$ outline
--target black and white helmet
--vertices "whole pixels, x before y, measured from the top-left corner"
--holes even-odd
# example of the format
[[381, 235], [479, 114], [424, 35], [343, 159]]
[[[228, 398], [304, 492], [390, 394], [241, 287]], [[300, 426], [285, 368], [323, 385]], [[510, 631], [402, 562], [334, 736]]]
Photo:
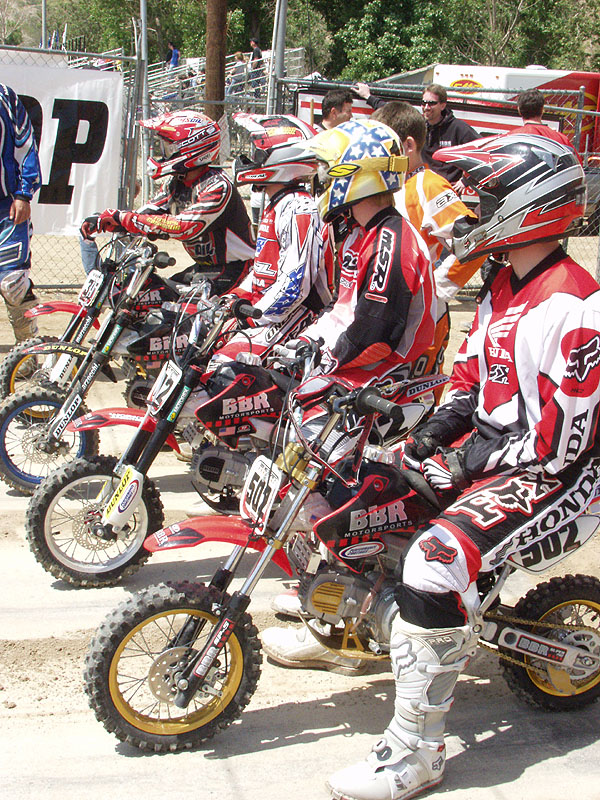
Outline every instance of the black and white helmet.
[[507, 134], [473, 141], [463, 145], [439, 150], [434, 154], [434, 158], [457, 167], [464, 172], [464, 182], [478, 193], [480, 201], [479, 219], [464, 217], [456, 221], [453, 230], [453, 252], [462, 263], [481, 255], [523, 247], [536, 242], [560, 239], [577, 230], [585, 209], [586, 199], [586, 181], [584, 171], [574, 150], [566, 145], [542, 136], [526, 134]]

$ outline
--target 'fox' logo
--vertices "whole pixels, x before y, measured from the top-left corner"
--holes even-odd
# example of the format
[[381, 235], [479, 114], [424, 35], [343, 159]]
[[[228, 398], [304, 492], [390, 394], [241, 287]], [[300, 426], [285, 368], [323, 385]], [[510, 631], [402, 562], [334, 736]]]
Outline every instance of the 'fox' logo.
[[591, 370], [600, 363], [600, 336], [596, 335], [591, 340], [570, 352], [565, 372], [566, 377], [570, 378], [574, 378], [580, 383], [584, 382]]
[[452, 564], [458, 553], [456, 549], [443, 544], [436, 536], [432, 536], [418, 543], [420, 548], [425, 554], [426, 561], [438, 561], [445, 564]]

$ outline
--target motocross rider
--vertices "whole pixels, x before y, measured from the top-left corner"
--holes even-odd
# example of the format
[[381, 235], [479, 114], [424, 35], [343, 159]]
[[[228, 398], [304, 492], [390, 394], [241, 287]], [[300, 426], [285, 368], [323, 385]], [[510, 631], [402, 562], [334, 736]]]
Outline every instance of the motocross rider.
[[148, 173], [153, 180], [168, 178], [150, 204], [136, 211], [107, 209], [86, 219], [80, 228], [83, 239], [89, 239], [97, 232], [127, 231], [137, 235], [176, 239], [181, 241], [186, 251], [194, 259], [194, 266], [171, 277], [188, 282], [198, 275], [212, 277], [215, 293], [220, 295], [235, 286], [249, 269], [254, 255], [254, 245], [249, 218], [242, 198], [225, 171], [215, 164], [219, 155], [221, 134], [219, 124], [198, 111], [183, 110], [167, 113], [138, 123], [157, 137], [163, 156], [148, 158]]
[[236, 185], [254, 186], [265, 190], [267, 201], [258, 231], [255, 260], [251, 271], [230, 294], [244, 299], [262, 311], [262, 317], [242, 333], [235, 335], [213, 356], [209, 370], [222, 361], [234, 360], [240, 352], [251, 352], [262, 358], [279, 342], [296, 335], [331, 302], [333, 255], [329, 247], [324, 245], [318, 211], [314, 199], [304, 184], [315, 171], [315, 158], [297, 145], [314, 136], [316, 130], [292, 115], [266, 116], [250, 114], [237, 114], [234, 120], [250, 130], [254, 147], [254, 158], [240, 157], [233, 164]]
[[396, 687], [395, 716], [366, 760], [334, 774], [327, 783], [334, 797], [361, 800], [403, 800], [441, 782], [445, 766], [444, 725], [456, 682], [476, 647], [482, 624], [476, 578], [495, 569], [513, 554], [574, 521], [596, 496], [600, 487], [600, 463], [597, 426], [600, 409], [600, 288], [588, 272], [574, 262], [557, 242], [574, 230], [585, 209], [585, 176], [574, 150], [546, 138], [522, 134], [489, 138], [436, 153], [436, 157], [463, 170], [467, 184], [477, 190], [481, 201], [481, 219], [458, 221], [454, 228], [454, 252], [461, 261], [489, 252], [508, 251], [509, 263], [499, 271], [480, 306], [471, 331], [456, 358], [449, 395], [431, 419], [419, 427], [404, 447], [405, 466], [417, 466], [438, 496], [443, 510], [413, 537], [403, 558], [402, 575], [395, 594], [399, 610], [393, 621], [390, 652]]
[[17, 343], [36, 335], [37, 327], [35, 320], [26, 318], [25, 311], [36, 305], [37, 299], [33, 292], [33, 284], [29, 276], [31, 263], [30, 244], [32, 231], [30, 203], [41, 182], [40, 164], [32, 126], [25, 108], [12, 88], [0, 83], [0, 292], [6, 304], [7, 312]]

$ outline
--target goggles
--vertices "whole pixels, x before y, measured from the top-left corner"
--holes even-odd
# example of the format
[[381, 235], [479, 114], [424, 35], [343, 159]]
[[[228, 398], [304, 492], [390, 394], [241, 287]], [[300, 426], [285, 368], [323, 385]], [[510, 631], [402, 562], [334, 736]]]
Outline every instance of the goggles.
[[314, 197], [324, 193], [330, 186], [334, 179], [341, 178], [348, 178], [360, 171], [375, 172], [390, 172], [400, 174], [408, 171], [408, 157], [403, 155], [395, 155], [390, 157], [369, 157], [356, 161], [348, 161], [330, 166], [325, 162], [319, 161], [316, 173], [311, 178], [311, 191]]

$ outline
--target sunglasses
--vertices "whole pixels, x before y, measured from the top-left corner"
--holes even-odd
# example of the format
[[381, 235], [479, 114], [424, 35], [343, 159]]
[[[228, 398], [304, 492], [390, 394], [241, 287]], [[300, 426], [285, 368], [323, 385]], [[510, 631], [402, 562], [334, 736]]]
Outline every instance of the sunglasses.
[[440, 103], [440, 101], [422, 101], [421, 105], [424, 107], [429, 107], [434, 106]]

